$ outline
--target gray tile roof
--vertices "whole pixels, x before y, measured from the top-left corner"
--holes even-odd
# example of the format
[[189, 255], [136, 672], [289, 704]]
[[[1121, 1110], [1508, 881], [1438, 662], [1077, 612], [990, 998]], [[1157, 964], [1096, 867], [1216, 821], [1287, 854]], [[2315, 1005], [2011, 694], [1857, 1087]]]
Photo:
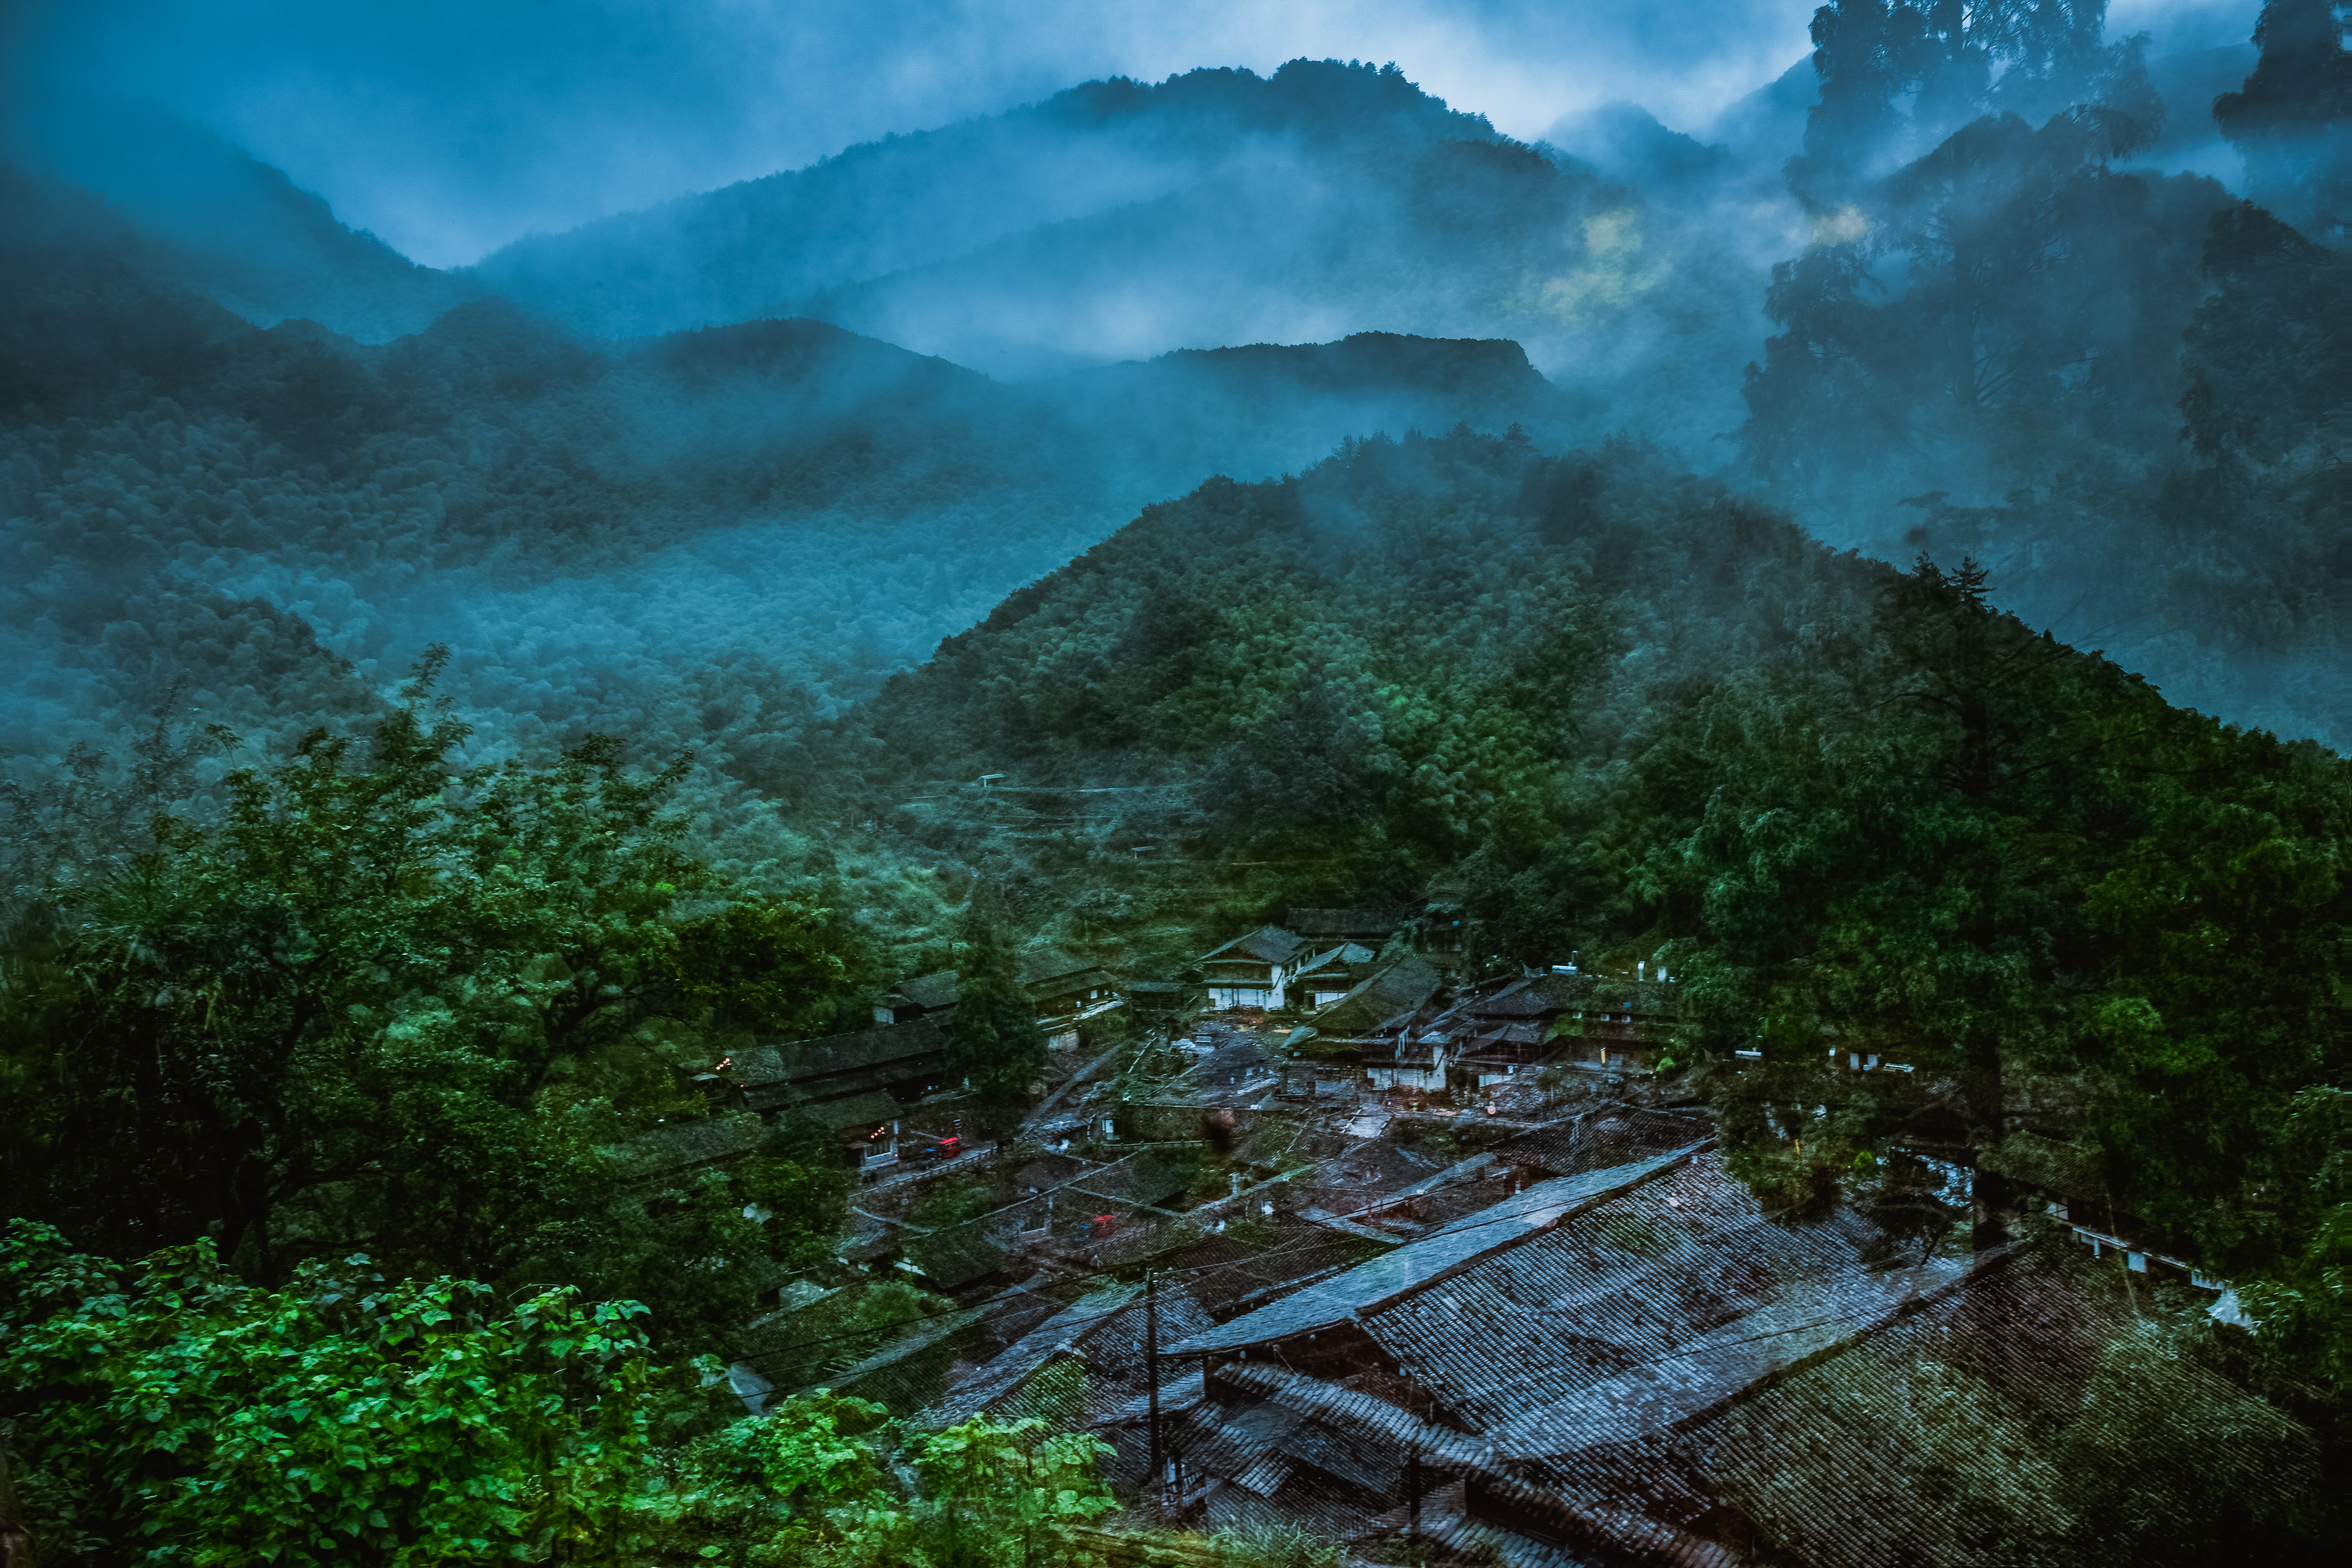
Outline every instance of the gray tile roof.
[[1024, 984], [1034, 988], [1056, 981], [1066, 981], [1099, 970], [1102, 966], [1095, 962], [1057, 947], [1032, 949], [1021, 954], [1019, 960], [1020, 977]]
[[753, 1152], [763, 1142], [767, 1131], [754, 1117], [723, 1114], [689, 1121], [673, 1121], [646, 1132], [614, 1151], [625, 1179], [637, 1181], [655, 1179], [676, 1171], [724, 1161]]
[[1570, 1216], [1686, 1161], [1696, 1151], [1687, 1150], [1612, 1170], [1541, 1183], [1319, 1284], [1170, 1348], [1180, 1354], [1221, 1351], [1268, 1343], [1353, 1321], [1420, 1291], [1470, 1265], [1538, 1236]]
[[1798, 1366], [1667, 1441], [1626, 1450], [1634, 1465], [1646, 1457], [1704, 1479], [1712, 1496], [1748, 1517], [1784, 1558], [1825, 1567], [2103, 1560], [2101, 1499], [2122, 1491], [2155, 1534], [2189, 1519], [2166, 1512], [2199, 1494], [2226, 1496], [2251, 1518], [2319, 1486], [2318, 1446], [2310, 1431], [2191, 1357], [2160, 1352], [2163, 1334], [2137, 1314], [2117, 1281], [2081, 1264], [2026, 1254], [1977, 1277], [1916, 1313], [1898, 1318], [1811, 1366]]
[[894, 987], [894, 994], [917, 1006], [928, 1010], [944, 1009], [955, 1005], [958, 995], [957, 972], [945, 970], [908, 978]]
[[753, 1110], [769, 1110], [796, 1098], [817, 1100], [846, 1098], [918, 1078], [943, 1059], [948, 1039], [938, 1021], [928, 1017], [805, 1041], [757, 1047], [735, 1054], [724, 1078], [742, 1089]]
[[1608, 1107], [1567, 1117], [1515, 1135], [1492, 1147], [1494, 1158], [1564, 1175], [1621, 1163], [1643, 1152], [1682, 1148], [1707, 1135], [1703, 1120], [1635, 1107]]
[[1105, 1282], [1049, 1318], [950, 1388], [943, 1399], [924, 1415], [925, 1422], [950, 1426], [992, 1408], [1016, 1394], [1024, 1383], [1057, 1355], [1081, 1345], [1102, 1331], [1118, 1310], [1140, 1297], [1144, 1287], [1139, 1282]]
[[1383, 1021], [1423, 1005], [1437, 990], [1444, 978], [1440, 971], [1418, 955], [1411, 955], [1363, 980], [1312, 1016], [1318, 1033], [1333, 1038], [1349, 1038], [1364, 1035]]
[[1245, 959], [1276, 964], [1286, 963], [1307, 945], [1304, 939], [1282, 928], [1269, 925], [1232, 940], [1202, 956], [1198, 962], [1203, 964], [1222, 959]]
[[1594, 983], [1587, 976], [1546, 974], [1515, 982], [1498, 990], [1466, 1000], [1461, 1010], [1476, 1018], [1526, 1019], [1557, 1014], [1589, 994]]
[[[1049, 946], [1024, 951], [1017, 959], [1019, 978], [1025, 988], [1055, 994], [1055, 982], [1070, 983], [1099, 972], [1103, 965], [1059, 947]], [[905, 979], [893, 987], [892, 995], [929, 1012], [955, 1006], [959, 994], [959, 977], [956, 970], [943, 970]]]

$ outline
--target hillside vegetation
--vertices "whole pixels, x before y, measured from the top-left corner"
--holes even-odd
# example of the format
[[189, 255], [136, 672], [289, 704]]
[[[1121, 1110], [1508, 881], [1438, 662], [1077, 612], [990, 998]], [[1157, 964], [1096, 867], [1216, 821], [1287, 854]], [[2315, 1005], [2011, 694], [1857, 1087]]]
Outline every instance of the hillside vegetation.
[[[852, 1183], [835, 1129], [726, 1107], [732, 1055], [865, 1024], [893, 982], [955, 967], [963, 989], [939, 1075], [1001, 1118], [1049, 1060], [1022, 967], [1040, 949], [1151, 981], [1294, 906], [1426, 908], [1478, 973], [1674, 974], [1653, 1098], [1710, 1107], [1729, 1168], [1780, 1225], [1832, 1211], [1883, 1231], [1871, 1268], [1970, 1218], [1977, 1258], [2007, 1243], [2020, 1190], [2062, 1166], [2116, 1208], [2103, 1222], [2229, 1282], [2242, 1334], [2118, 1273], [2142, 1351], [2249, 1393], [2340, 1466], [2348, 1357], [2347, 1048], [2352, 1048], [2352, 498], [2346, 60], [2336, 6], [2273, 0], [2254, 58], [2153, 61], [2084, 5], [1927, 7], [1832, 0], [1810, 65], [1730, 112], [1711, 145], [1614, 104], [1524, 145], [1385, 68], [1328, 61], [1104, 83], [506, 249], [457, 276], [413, 268], [274, 174], [216, 145], [163, 142], [115, 205], [44, 174], [0, 167], [0, 1411], [43, 1542], [85, 1562], [340, 1562], [958, 1563], [1087, 1559], [1109, 1497], [1094, 1437], [982, 1418], [932, 1432], [820, 1391], [747, 1419], [718, 1356], [752, 1318], [820, 1301], [786, 1363], [815, 1381], [972, 1307], [842, 1254]], [[2231, 1536], [2236, 1503], [2212, 1477], [2106, 1533], [2181, 1559]], [[971, 1238], [1006, 1193], [943, 1184], [882, 1227]], [[2150, 1426], [2032, 1450], [2112, 1476]], [[1434, 1172], [1468, 1151], [1463, 1126], [1412, 1122]], [[2332, 1493], [2262, 1526], [2327, 1539]], [[1096, 1062], [1108, 1097], [1174, 1047]], [[1236, 1563], [1307, 1560], [1296, 1541], [1214, 1548]], [[1244, 1173], [1187, 1152], [1176, 1184]], [[1934, 1197], [1927, 1150], [1974, 1207]]]

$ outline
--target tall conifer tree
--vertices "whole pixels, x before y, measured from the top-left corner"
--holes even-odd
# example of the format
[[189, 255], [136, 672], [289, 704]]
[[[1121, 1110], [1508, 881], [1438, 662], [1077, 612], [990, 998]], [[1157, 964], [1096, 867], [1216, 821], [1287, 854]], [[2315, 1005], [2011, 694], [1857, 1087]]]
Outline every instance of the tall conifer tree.
[[1006, 929], [1008, 921], [1001, 897], [991, 884], [977, 881], [964, 915], [958, 974], [958, 999], [950, 1047], [950, 1073], [968, 1081], [986, 1105], [1018, 1105], [1046, 1060], [1046, 1051], [1034, 1005], [1021, 981], [1018, 957]]

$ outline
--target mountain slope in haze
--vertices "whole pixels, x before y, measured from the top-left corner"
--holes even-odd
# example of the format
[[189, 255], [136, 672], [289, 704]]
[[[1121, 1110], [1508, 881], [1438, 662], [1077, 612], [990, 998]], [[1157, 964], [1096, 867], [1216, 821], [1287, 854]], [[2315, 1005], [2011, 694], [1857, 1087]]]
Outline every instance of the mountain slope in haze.
[[1793, 216], [1747, 199], [1738, 223], [1665, 216], [1578, 162], [1542, 156], [1421, 91], [1394, 68], [1297, 59], [1264, 79], [1246, 70], [1200, 69], [1157, 83], [1093, 81], [1013, 112], [855, 147], [818, 163], [509, 246], [473, 267], [445, 273], [417, 267], [338, 222], [323, 202], [205, 132], [147, 113], [109, 110], [48, 151], [69, 176], [101, 191], [144, 238], [141, 269], [267, 326], [299, 316], [372, 343], [418, 331], [457, 302], [496, 294], [592, 335], [619, 340], [756, 319], [813, 317], [1011, 379], [1037, 378], [1187, 348], [1326, 341], [1364, 332], [1514, 340], [1610, 416], [1697, 452], [1738, 418], [1732, 389], [1764, 326], [1756, 310], [1766, 259], [1799, 232]]
[[[495, 299], [461, 305], [421, 333], [367, 346], [299, 320], [260, 331], [216, 306], [155, 283], [119, 250], [83, 243], [0, 247], [14, 310], [1, 326], [0, 516], [18, 571], [0, 591], [0, 633], [10, 653], [9, 745], [39, 749], [100, 735], [187, 677], [194, 701], [263, 731], [319, 696], [247, 670], [236, 631], [265, 611], [288, 622], [275, 646], [317, 653], [329, 686], [436, 640], [452, 644], [488, 732], [520, 743], [617, 724], [713, 758], [769, 753], [818, 713], [916, 658], [1003, 595], [1107, 534], [1144, 503], [1220, 471], [1252, 479], [1302, 466], [1352, 433], [1488, 422], [1558, 436], [1568, 407], [1514, 345], [1375, 337], [1325, 346], [1214, 351], [1020, 388], [817, 321], [757, 321], [619, 344], [587, 339]], [[61, 218], [52, 237], [90, 239]]]
[[[1759, 338], [1764, 254], [1756, 210], [1739, 226], [1666, 218], [1573, 160], [1551, 160], [1422, 92], [1395, 69], [1297, 60], [1265, 79], [1244, 70], [1199, 70], [1156, 84], [1095, 82], [1010, 114], [856, 148], [816, 165], [508, 247], [465, 273], [469, 281], [591, 332], [619, 337], [757, 316], [811, 316], [1011, 379], [1031, 379], [1187, 347], [1325, 341], [1367, 331], [1518, 341], [1539, 369], [1611, 409], [1610, 418], [1697, 450], [1738, 417], [1728, 389]], [[1798, 234], [1791, 210], [1774, 221]]]
[[1200, 69], [1153, 85], [1120, 79], [1087, 83], [1009, 113], [856, 146], [815, 164], [507, 246], [467, 270], [479, 284], [596, 334], [621, 338], [772, 313], [817, 292], [956, 258], [1015, 235], [1166, 195], [1282, 148], [1314, 160], [1496, 135], [1482, 117], [1453, 111], [1412, 86], [1396, 70], [1297, 60], [1265, 79], [1245, 70]]
[[[1822, 218], [1813, 245], [1775, 267], [1765, 303], [1777, 330], [1745, 375], [1739, 470], [1831, 542], [1897, 560], [1919, 549], [1975, 554], [2000, 574], [2018, 609], [2066, 637], [2102, 646], [2195, 706], [2342, 746], [2352, 734], [2341, 671], [2352, 648], [2352, 550], [2339, 458], [2352, 382], [2340, 257], [2203, 174], [2163, 172], [2216, 135], [2214, 85], [2248, 60], [2242, 49], [2148, 62], [2139, 37], [2032, 58], [2011, 43], [2000, 75], [1935, 100], [1838, 55], [1833, 28], [1822, 52], [1839, 93], [1808, 120], [1805, 154], [1787, 164], [1790, 184]], [[2315, 188], [2286, 192], [2290, 210], [2316, 201]], [[2352, 148], [2352, 123], [2329, 132], [2339, 153]]]
[[37, 161], [64, 180], [105, 197], [121, 223], [137, 228], [148, 247], [142, 268], [161, 282], [203, 296], [261, 327], [296, 317], [316, 320], [361, 341], [380, 342], [415, 331], [481, 290], [460, 277], [412, 262], [376, 237], [340, 223], [325, 200], [293, 184], [285, 174], [198, 127], [142, 107], [118, 104], [89, 110], [50, 125]]

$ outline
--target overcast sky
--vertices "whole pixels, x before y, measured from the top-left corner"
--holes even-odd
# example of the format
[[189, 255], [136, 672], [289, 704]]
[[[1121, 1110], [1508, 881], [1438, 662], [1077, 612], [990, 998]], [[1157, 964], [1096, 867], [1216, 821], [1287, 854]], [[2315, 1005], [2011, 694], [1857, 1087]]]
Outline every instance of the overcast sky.
[[[220, 132], [330, 199], [341, 217], [435, 266], [467, 262], [509, 239], [810, 162], [856, 142], [1004, 109], [1090, 78], [1119, 73], [1152, 80], [1201, 65], [1239, 65], [1265, 72], [1298, 55], [1396, 62], [1423, 88], [1520, 137], [1537, 136], [1563, 112], [1616, 99], [1636, 99], [1677, 128], [1701, 125], [1721, 104], [1769, 80], [1805, 53], [1813, 0], [6, 0], [6, 96], [21, 118], [60, 98], [123, 97], [152, 101]], [[2115, 0], [2109, 31], [2155, 30], [2160, 50], [2243, 40], [2260, 0]]]

